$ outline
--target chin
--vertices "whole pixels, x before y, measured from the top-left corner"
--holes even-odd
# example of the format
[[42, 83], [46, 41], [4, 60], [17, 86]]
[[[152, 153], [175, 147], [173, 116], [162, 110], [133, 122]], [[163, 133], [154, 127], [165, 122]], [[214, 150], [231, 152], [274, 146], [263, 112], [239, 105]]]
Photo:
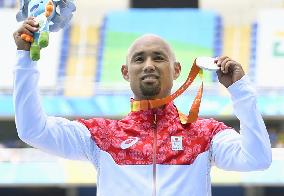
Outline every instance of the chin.
[[149, 88], [147, 89], [143, 88], [145, 89], [141, 89], [141, 94], [142, 92], [143, 97], [145, 97], [153, 99], [159, 97], [160, 93], [160, 88], [156, 88], [150, 89]]
[[157, 94], [153, 94], [143, 93], [142, 94], [143, 99], [157, 99], [158, 97], [158, 95]]

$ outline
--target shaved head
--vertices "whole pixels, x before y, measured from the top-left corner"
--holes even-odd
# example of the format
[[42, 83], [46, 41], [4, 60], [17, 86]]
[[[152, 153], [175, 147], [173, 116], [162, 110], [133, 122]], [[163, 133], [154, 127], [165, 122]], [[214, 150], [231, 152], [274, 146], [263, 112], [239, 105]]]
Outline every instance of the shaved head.
[[175, 55], [171, 47], [168, 42], [167, 43], [164, 39], [157, 35], [153, 34], [146, 34], [137, 38], [131, 45], [128, 49], [127, 55], [126, 58], [126, 62], [127, 66], [129, 62], [129, 58], [133, 55], [133, 52], [140, 48], [141, 48], [142, 45], [150, 45], [156, 43], [160, 45], [162, 51], [163, 50], [164, 50], [170, 54], [170, 57], [173, 62], [177, 61], [176, 60]]

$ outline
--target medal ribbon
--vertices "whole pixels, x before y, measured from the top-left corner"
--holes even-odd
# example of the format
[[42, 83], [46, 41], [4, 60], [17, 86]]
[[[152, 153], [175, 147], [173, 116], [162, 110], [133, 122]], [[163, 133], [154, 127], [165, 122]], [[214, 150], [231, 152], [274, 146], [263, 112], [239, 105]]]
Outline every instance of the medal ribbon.
[[[185, 82], [177, 91], [170, 95], [164, 98], [152, 100], [138, 100], [140, 101], [132, 100], [131, 103], [131, 111], [134, 112], [143, 110], [144, 111], [162, 106], [167, 104], [174, 100], [174, 99], [182, 94], [192, 83], [193, 82], [197, 75], [199, 75], [202, 80], [203, 78], [203, 73], [202, 69], [197, 66], [196, 63], [196, 58]], [[182, 124], [192, 123], [193, 122], [197, 120], [201, 101], [203, 93], [203, 79], [202, 82], [195, 97], [188, 115], [187, 116], [179, 112], [179, 116]]]

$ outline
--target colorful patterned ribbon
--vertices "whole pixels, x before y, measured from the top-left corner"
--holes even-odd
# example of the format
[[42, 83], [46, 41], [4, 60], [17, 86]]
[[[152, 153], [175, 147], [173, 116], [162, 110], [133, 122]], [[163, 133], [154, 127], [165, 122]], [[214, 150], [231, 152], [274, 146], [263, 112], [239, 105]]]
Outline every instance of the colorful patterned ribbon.
[[192, 105], [188, 116], [185, 115], [181, 113], [179, 113], [180, 119], [182, 124], [192, 123], [193, 122], [197, 120], [201, 101], [203, 93], [203, 70], [199, 68], [196, 64], [196, 58], [186, 80], [184, 84], [174, 93], [164, 98], [152, 100], [138, 100], [140, 101], [132, 100], [131, 103], [131, 110], [132, 112], [139, 111], [143, 110], [144, 111], [162, 106], [167, 104], [172, 101], [177, 97], [181, 95], [192, 83], [198, 74], [201, 77], [202, 81]]

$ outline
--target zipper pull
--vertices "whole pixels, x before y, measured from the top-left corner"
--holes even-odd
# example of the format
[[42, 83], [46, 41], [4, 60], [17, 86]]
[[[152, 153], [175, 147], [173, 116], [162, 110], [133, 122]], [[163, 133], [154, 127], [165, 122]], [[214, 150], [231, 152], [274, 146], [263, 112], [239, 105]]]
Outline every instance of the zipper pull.
[[154, 114], [154, 124], [156, 124], [157, 120], [157, 116], [158, 115]]

